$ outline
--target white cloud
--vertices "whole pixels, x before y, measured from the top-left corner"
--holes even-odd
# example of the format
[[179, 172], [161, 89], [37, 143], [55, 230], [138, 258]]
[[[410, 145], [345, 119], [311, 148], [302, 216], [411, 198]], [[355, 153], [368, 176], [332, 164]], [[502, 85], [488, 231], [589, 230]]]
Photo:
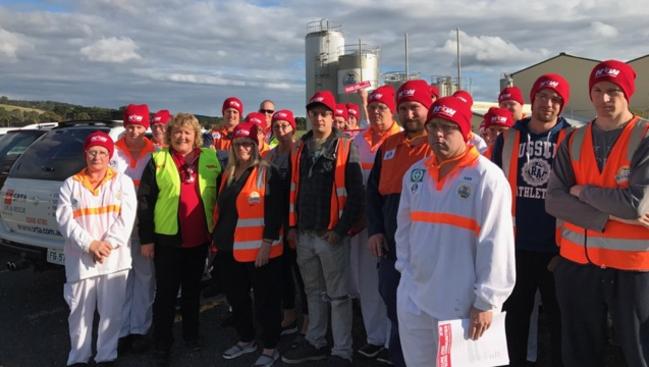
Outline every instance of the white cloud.
[[[488, 36], [484, 35], [476, 36], [469, 35], [460, 30], [460, 44], [461, 60], [462, 64], [467, 66], [476, 65], [488, 66], [493, 65], [507, 65], [516, 64], [545, 57], [550, 53], [547, 49], [522, 49], [511, 42], [497, 36]], [[453, 30], [443, 46], [439, 48], [439, 51], [449, 54], [455, 55], [457, 51], [456, 33]]]
[[591, 23], [590, 27], [594, 34], [603, 38], [616, 38], [619, 33], [615, 27], [605, 23], [597, 21]]
[[25, 38], [25, 37], [19, 34], [10, 32], [0, 27], [0, 55], [4, 56], [5, 60], [12, 62], [17, 60], [17, 57], [20, 51], [33, 48], [33, 47]]
[[132, 39], [127, 37], [121, 38], [112, 37], [110, 38], [104, 38], [80, 49], [81, 54], [91, 61], [111, 63], [123, 63], [132, 60], [138, 60], [142, 57], [135, 51], [139, 48]]

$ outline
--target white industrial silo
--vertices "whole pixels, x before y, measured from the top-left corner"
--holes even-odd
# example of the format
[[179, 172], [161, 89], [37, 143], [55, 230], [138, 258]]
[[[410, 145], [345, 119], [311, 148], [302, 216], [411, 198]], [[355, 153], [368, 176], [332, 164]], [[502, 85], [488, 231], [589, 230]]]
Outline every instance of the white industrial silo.
[[312, 96], [316, 91], [326, 89], [335, 94], [337, 89], [337, 68], [339, 57], [342, 53], [344, 49], [344, 38], [339, 25], [335, 25], [331, 23], [326, 19], [322, 19], [307, 24], [307, 34], [305, 38], [305, 45], [306, 93], [306, 100]]
[[346, 86], [363, 81], [368, 81], [372, 84], [368, 89], [374, 89], [378, 87], [380, 82], [379, 73], [380, 49], [376, 47], [370, 47], [360, 42], [357, 44], [351, 45], [347, 45], [338, 60], [337, 73], [337, 86], [336, 90], [337, 96], [337, 100], [341, 102], [353, 102], [357, 103], [360, 101], [355, 93], [350, 94], [346, 94], [344, 90]]

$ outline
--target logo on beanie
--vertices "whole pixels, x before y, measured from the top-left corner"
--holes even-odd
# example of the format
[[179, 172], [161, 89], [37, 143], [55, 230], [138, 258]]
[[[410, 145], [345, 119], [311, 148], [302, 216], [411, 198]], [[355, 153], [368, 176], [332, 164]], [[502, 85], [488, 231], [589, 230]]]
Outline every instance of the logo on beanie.
[[106, 143], [108, 140], [109, 139], [104, 136], [96, 135], [97, 136], [93, 136], [90, 140], [91, 143], [98, 143], [96, 142], [102, 143]]
[[128, 121], [132, 123], [138, 122], [142, 122], [144, 116], [138, 115], [133, 114], [128, 116]]
[[377, 94], [373, 94], [370, 96], [370, 100], [374, 101], [377, 100], [379, 100], [384, 96], [380, 93], [375, 93]]
[[248, 130], [240, 129], [235, 132], [235, 137], [248, 137], [250, 135], [250, 131]]
[[274, 116], [277, 118], [287, 118], [287, 114], [282, 112], [278, 113]]
[[438, 105], [433, 108], [433, 113], [441, 113], [446, 115], [450, 117], [453, 117], [456, 113], [457, 111], [454, 109], [444, 105]]
[[238, 102], [234, 101], [229, 101], [228, 106], [236, 108], [240, 108], [240, 104]]
[[313, 98], [312, 97], [311, 102], [320, 102], [324, 101], [324, 98], [320, 96], [318, 96]]
[[559, 81], [553, 80], [545, 80], [539, 84], [539, 89], [548, 88], [557, 88], [559, 85]]
[[406, 97], [410, 97], [415, 95], [416, 90], [414, 89], [405, 89], [401, 91], [400, 90], [398, 98]]
[[162, 120], [163, 119], [159, 116], [155, 116], [157, 117], [154, 117], [154, 122], [158, 122]]
[[344, 110], [340, 109], [336, 109], [336, 114], [338, 115], [342, 115], [344, 112]]
[[357, 114], [356, 110], [350, 109], [348, 111], [349, 114], [356, 116]]
[[258, 125], [262, 124], [262, 121], [259, 119], [255, 117], [252, 118], [251, 117], [249, 121], [253, 123]]
[[620, 74], [620, 70], [613, 68], [606, 67], [598, 69], [595, 73], [595, 78], [600, 78], [608, 76], [611, 77], [615, 78]]
[[491, 117], [491, 121], [492, 123], [501, 124], [506, 124], [507, 122], [507, 118], [502, 116], [493, 116]]
[[456, 97], [466, 103], [468, 103], [468, 101], [465, 97], [461, 96], [456, 96]]

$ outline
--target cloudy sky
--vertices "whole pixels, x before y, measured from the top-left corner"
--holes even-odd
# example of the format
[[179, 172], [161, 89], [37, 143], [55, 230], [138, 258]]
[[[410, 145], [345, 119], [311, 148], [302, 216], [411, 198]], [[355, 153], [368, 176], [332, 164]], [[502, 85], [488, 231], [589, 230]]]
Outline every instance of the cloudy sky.
[[360, 37], [364, 42], [381, 47], [381, 72], [403, 70], [403, 33], [409, 33], [410, 68], [430, 80], [430, 76], [455, 74], [455, 28], [460, 26], [464, 77], [471, 78], [471, 90], [478, 100], [493, 100], [498, 91], [498, 82], [503, 72], [512, 72], [562, 52], [598, 59], [615, 58], [629, 60], [649, 53], [649, 1], [546, 0], [542, 2], [487, 0], [438, 1], [414, 0], [332, 0], [319, 2], [290, 0], [214, 1], [157, 0], [0, 0], [0, 94], [18, 99], [51, 100], [113, 108], [130, 103], [148, 103], [153, 110], [162, 108], [218, 116], [223, 99], [231, 95], [240, 96], [249, 112], [264, 98], [274, 99], [279, 107], [291, 108], [302, 116], [305, 97], [304, 44], [307, 22], [325, 17], [342, 26], [346, 40], [355, 44]]

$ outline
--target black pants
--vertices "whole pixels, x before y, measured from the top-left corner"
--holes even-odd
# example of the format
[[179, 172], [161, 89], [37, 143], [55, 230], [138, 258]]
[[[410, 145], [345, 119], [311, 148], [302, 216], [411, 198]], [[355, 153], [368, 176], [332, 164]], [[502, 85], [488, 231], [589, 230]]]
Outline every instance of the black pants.
[[156, 274], [156, 296], [153, 308], [153, 316], [154, 336], [156, 348], [160, 350], [165, 350], [170, 348], [173, 342], [173, 327], [175, 315], [175, 307], [178, 290], [182, 288], [181, 306], [183, 339], [187, 341], [196, 340], [199, 335], [199, 319], [200, 281], [203, 273], [207, 251], [207, 244], [191, 248], [156, 246], [154, 259]]
[[394, 267], [396, 260], [390, 259], [386, 257], [381, 257], [379, 264], [379, 291], [382, 298], [385, 303], [388, 317], [391, 323], [391, 329], [389, 347], [389, 353], [391, 362], [398, 367], [405, 367], [405, 362], [401, 346], [399, 335], [397, 311], [397, 288], [400, 281], [401, 275]]
[[301, 305], [301, 311], [304, 315], [308, 314], [308, 308], [304, 288], [304, 284], [296, 260], [296, 250], [292, 249], [285, 245], [283, 255], [281, 256], [282, 266], [282, 302], [283, 308], [288, 310], [295, 309], [296, 287], [297, 282], [297, 289], [300, 293]]
[[232, 257], [232, 252], [223, 253], [224, 258], [222, 264], [222, 279], [227, 279], [226, 290], [227, 296], [232, 308], [235, 326], [241, 341], [249, 342], [255, 339], [255, 332], [253, 320], [252, 301], [250, 295], [251, 286], [254, 293], [255, 314], [257, 322], [262, 328], [262, 340], [264, 348], [273, 349], [278, 345], [281, 328], [281, 295], [282, 267], [281, 258], [271, 259], [268, 264], [260, 268], [256, 268], [253, 262], [242, 263], [237, 261]]
[[620, 344], [628, 367], [649, 367], [649, 272], [624, 271], [608, 268], [604, 269], [591, 265], [583, 265], [562, 259], [554, 271], [557, 295], [562, 317], [562, 340], [563, 362], [566, 367], [580, 367], [585, 366], [594, 367], [606, 365], [607, 327], [607, 313], [611, 314], [616, 339]]
[[555, 254], [526, 251], [516, 251], [516, 282], [513, 292], [505, 303], [503, 309], [507, 311], [506, 320], [506, 328], [510, 366], [527, 366], [527, 351], [530, 322], [530, 316], [533, 310], [537, 287], [540, 291], [543, 307], [544, 318], [549, 321], [550, 329], [550, 342], [552, 367], [561, 367], [561, 320], [556, 295], [553, 275], [546, 267]]

